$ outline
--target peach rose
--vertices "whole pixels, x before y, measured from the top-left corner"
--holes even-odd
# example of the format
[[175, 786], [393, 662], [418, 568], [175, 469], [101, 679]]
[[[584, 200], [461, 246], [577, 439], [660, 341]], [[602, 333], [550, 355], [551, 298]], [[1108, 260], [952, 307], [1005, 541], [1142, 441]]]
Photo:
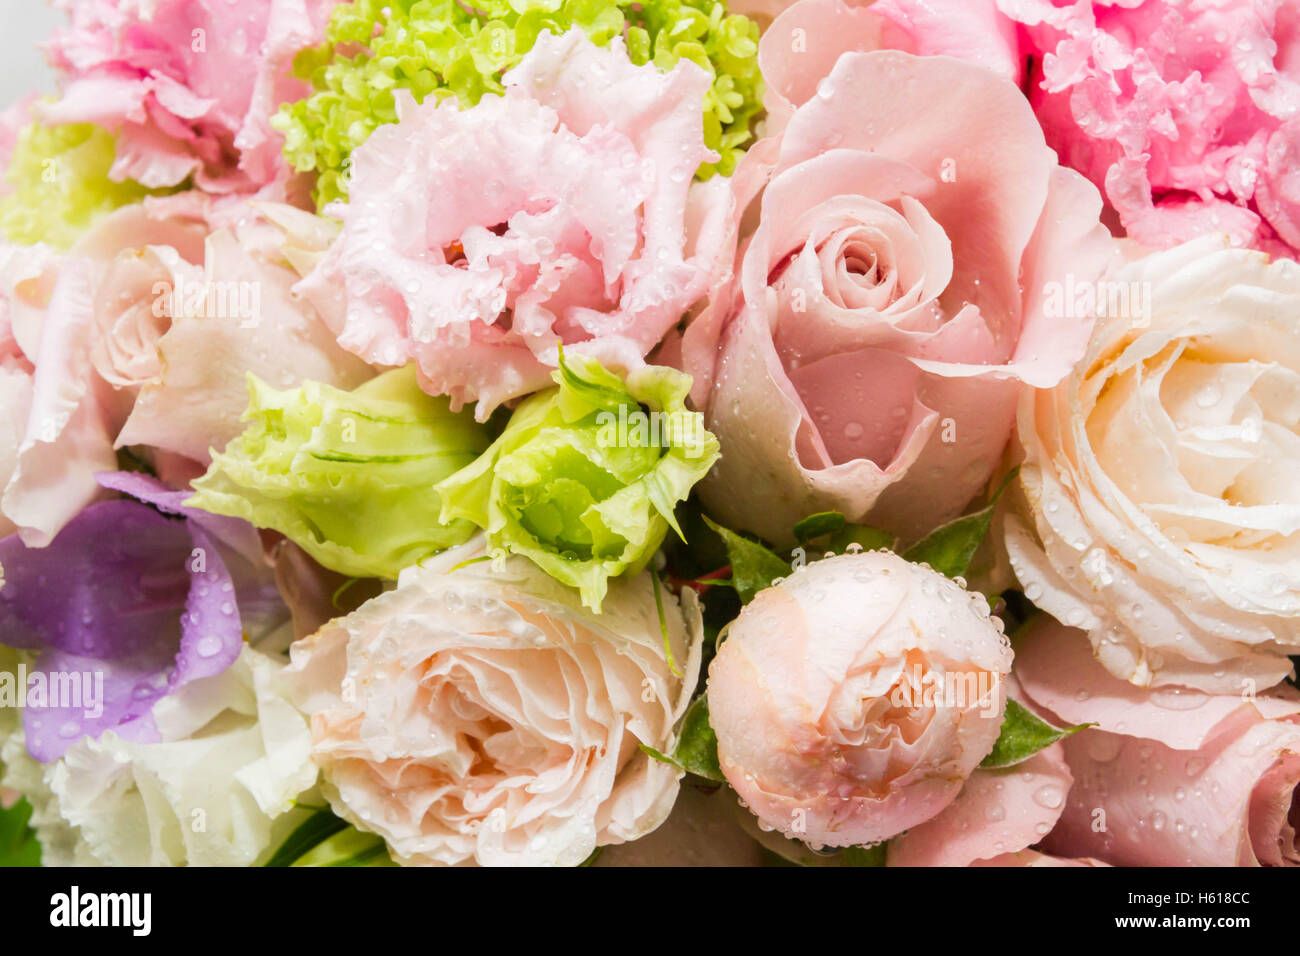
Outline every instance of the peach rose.
[[288, 675], [297, 702], [311, 717], [314, 759], [323, 769], [323, 789], [338, 815], [385, 838], [395, 858], [404, 864], [579, 865], [600, 845], [631, 841], [653, 830], [670, 815], [682, 772], [645, 754], [639, 744], [669, 753], [699, 672], [702, 632], [698, 604], [689, 588], [680, 604], [664, 589], [661, 597], [673, 664], [667, 658], [650, 574], [612, 581], [600, 615], [585, 609], [576, 594], [519, 557], [506, 559], [500, 572], [487, 562], [465, 563], [483, 555], [482, 537], [403, 572], [396, 587], [292, 646]]
[[1026, 396], [1019, 412], [1019, 435], [1026, 459], [1019, 475], [1024, 498], [1021, 518], [1006, 521], [1006, 543], [1012, 565], [1029, 599], [1067, 625], [1088, 631], [1097, 658], [1115, 676], [1141, 686], [1179, 685], [1234, 695], [1274, 686], [1294, 671], [1288, 655], [1300, 653], [1300, 493], [1293, 473], [1300, 458], [1300, 265], [1229, 246], [1224, 237], [1209, 237], [1133, 262], [1094, 289], [1075, 288], [1074, 305], [1095, 301], [1103, 316], [1086, 355], [1070, 377], [1055, 388]]
[[708, 699], [723, 774], [763, 825], [817, 847], [875, 844], [931, 818], [950, 804], [999, 736], [1012, 653], [985, 600], [937, 573], [885, 551], [815, 561], [757, 596], [731, 625], [709, 670]]
[[1048, 747], [1018, 764], [1000, 769], [979, 769], [973, 772], [954, 801], [937, 815], [890, 842], [887, 860], [889, 866], [961, 866], [985, 864], [1007, 855], [1023, 852], [1050, 833], [1062, 814], [1073, 780], [1060, 743]]

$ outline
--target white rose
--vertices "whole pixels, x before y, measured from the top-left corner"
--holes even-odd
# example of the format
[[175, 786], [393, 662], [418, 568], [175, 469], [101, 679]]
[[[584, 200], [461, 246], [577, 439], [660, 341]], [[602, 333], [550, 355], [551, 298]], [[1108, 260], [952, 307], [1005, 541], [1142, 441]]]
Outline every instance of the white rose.
[[577, 591], [556, 582], [523, 558], [507, 558], [501, 571], [484, 561], [482, 536], [402, 573], [396, 587], [292, 646], [289, 676], [295, 700], [312, 717], [313, 757], [323, 770], [322, 790], [339, 816], [386, 839], [395, 859], [405, 864], [578, 865], [599, 846], [634, 840], [659, 826], [673, 808], [681, 772], [644, 754], [638, 744], [669, 752], [699, 673], [702, 633], [698, 602], [688, 589], [680, 603], [661, 587], [663, 618], [677, 672], [668, 663], [650, 574], [613, 580], [599, 615], [583, 607]]
[[264, 862], [308, 812], [294, 809], [294, 800], [313, 787], [318, 774], [309, 757], [310, 737], [306, 720], [281, 693], [281, 662], [246, 646], [234, 665], [220, 675], [191, 682], [160, 701], [153, 711], [163, 741], [154, 743], [126, 742], [110, 731], [97, 738], [82, 738], [61, 758], [43, 765], [27, 755], [20, 728], [10, 735], [0, 750], [5, 767], [4, 783], [24, 793], [33, 804], [32, 824], [42, 845], [44, 865], [161, 865], [240, 866]]
[[1210, 237], [1130, 263], [1097, 291], [1096, 301], [1105, 305], [1087, 354], [1070, 378], [1054, 389], [1028, 394], [1019, 408], [1019, 436], [1026, 456], [1021, 476], [1025, 517], [1008, 519], [1005, 544], [1027, 597], [1065, 624], [1088, 631], [1098, 660], [1112, 673], [1137, 685], [1183, 685], [1217, 693], [1248, 693], [1274, 685], [1293, 672], [1287, 655], [1300, 653], [1300, 339], [1300, 265], [1231, 247], [1220, 237]]

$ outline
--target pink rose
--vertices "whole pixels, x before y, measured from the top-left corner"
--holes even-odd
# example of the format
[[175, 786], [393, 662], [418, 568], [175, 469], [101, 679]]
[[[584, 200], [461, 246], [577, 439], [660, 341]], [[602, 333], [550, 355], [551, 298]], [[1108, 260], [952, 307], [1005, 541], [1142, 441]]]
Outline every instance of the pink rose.
[[1011, 650], [983, 596], [966, 591], [942, 575], [883, 551], [818, 560], [758, 595], [729, 627], [709, 670], [708, 701], [723, 774], [763, 825], [817, 847], [873, 844], [930, 820], [951, 804], [1000, 735]]
[[[1020, 30], [1020, 62], [1033, 63], [1027, 81], [1034, 108], [1061, 160], [1101, 187], [1128, 234], [1148, 247], [1165, 248], [1210, 232], [1228, 232], [1235, 242], [1293, 257], [1300, 246], [1300, 12], [1292, 0], [1237, 0], [1209, 3], [1171, 3], [1166, 0], [995, 0], [1000, 15], [943, 52], [979, 60], [990, 42], [1009, 28]], [[882, 0], [876, 8], [938, 42], [951, 39], [951, 29], [927, 17], [933, 0]]]
[[[44, 246], [26, 247], [0, 242], [0, 407], [6, 411], [0, 422], [0, 537], [8, 536], [18, 529], [3, 508], [2, 490], [8, 486], [18, 465], [20, 451], [24, 444], [33, 396], [33, 366], [16, 337], [15, 322], [20, 332], [30, 327], [25, 317], [41, 311], [49, 292], [48, 264], [55, 254]], [[34, 348], [29, 336], [28, 347]]]
[[[1045, 289], [1054, 281], [1096, 279], [1110, 258], [1114, 243], [1098, 222], [1099, 196], [1079, 175], [1058, 166], [1025, 99], [1014, 86], [984, 68], [949, 59], [878, 51], [840, 55], [828, 77], [789, 86], [810, 97], [796, 108], [778, 140], [755, 143], [733, 179], [736, 218], [764, 181], [756, 227], [742, 250], [735, 283], [722, 282], [709, 307], [690, 323], [680, 344], [682, 364], [696, 377], [692, 397], [721, 443], [723, 458], [700, 487], [704, 501], [722, 522], [784, 544], [801, 517], [830, 508], [911, 539], [959, 512], [990, 479], [1012, 429], [1016, 402], [1024, 386], [1048, 387], [1062, 379], [1086, 346], [1091, 320], [1054, 316], [1045, 306]], [[798, 66], [816, 78], [827, 61], [805, 53]], [[763, 36], [762, 44], [789, 42], [777, 24]]]
[[[670, 815], [682, 772], [645, 754], [638, 744], [671, 753], [677, 726], [696, 684], [703, 631], [693, 591], [685, 589], [680, 607], [671, 594], [662, 594], [665, 638], [649, 573], [613, 581], [599, 616], [583, 607], [575, 591], [555, 581], [523, 558], [509, 558], [502, 570], [471, 560], [484, 554], [482, 537], [402, 572], [396, 587], [293, 645], [288, 671], [295, 702], [311, 716], [312, 756], [323, 772], [323, 789], [336, 813], [363, 829], [383, 835], [396, 859], [405, 864], [578, 865], [599, 846], [632, 841], [653, 830]], [[676, 672], [665, 657], [665, 640], [670, 644]]]
[[1141, 689], [1110, 675], [1091, 657], [1086, 635], [1045, 617], [1017, 644], [1016, 674], [1027, 697], [1050, 719], [1063, 723], [1096, 722], [1097, 727], [1084, 730], [1064, 740], [1065, 755], [1075, 779], [1060, 820], [1043, 845], [1052, 854], [1095, 857], [1117, 865], [1192, 866], [1300, 865], [1300, 843], [1297, 839], [1295, 791], [1300, 782], [1300, 695], [1284, 687], [1265, 695], [1208, 693], [1184, 688]]
[[61, 98], [37, 107], [40, 117], [49, 124], [93, 122], [119, 134], [118, 156], [111, 173], [114, 180], [132, 179], [151, 187], [176, 186], [192, 176], [197, 187], [211, 192], [254, 191], [273, 183], [282, 189], [290, 174], [281, 154], [282, 139], [268, 123], [281, 102], [302, 97], [309, 89], [289, 72], [294, 53], [320, 40], [335, 0], [59, 0], [55, 3], [68, 13], [70, 25], [56, 32], [46, 47], [48, 58], [61, 77]]
[[759, 62], [766, 84], [764, 103], [768, 114], [767, 130], [770, 135], [783, 127], [796, 106], [810, 99], [827, 70], [843, 53], [890, 49], [930, 56], [951, 55], [976, 62], [1017, 83], [1022, 67], [1014, 25], [998, 12], [995, 0], [802, 0], [792, 3], [777, 2], [773, 5], [781, 8], [760, 42]]
[[241, 220], [214, 231], [203, 215], [208, 206], [178, 197], [127, 206], [97, 220], [65, 255], [39, 247], [7, 247], [0, 256], [0, 394], [8, 410], [9, 432], [0, 434], [1, 524], [18, 528], [29, 545], [42, 546], [77, 512], [102, 492], [93, 475], [117, 468], [115, 448], [145, 444], [162, 474], [183, 479], [207, 463], [210, 448], [223, 446], [240, 432], [249, 370], [284, 387], [309, 378], [351, 388], [374, 374], [365, 363], [340, 348], [313, 308], [290, 293], [299, 276], [289, 260], [311, 260], [313, 242], [324, 248], [320, 219], [292, 208], [266, 204], [240, 207]]
[[1062, 815], [1073, 780], [1061, 744], [1055, 744], [1012, 766], [1001, 769], [978, 769], [972, 773], [953, 802], [934, 817], [890, 841], [887, 860], [889, 866], [960, 866], [986, 864], [1005, 854], [1020, 852], [1044, 839]]
[[1106, 866], [1106, 864], [1091, 858], [1072, 858], [1056, 857], [1033, 850], [1023, 850], [1018, 852], [1002, 854], [996, 857], [972, 862], [970, 865], [976, 867], [1031, 867], [1048, 868], [1071, 867], [1091, 867]]
[[561, 37], [543, 33], [530, 53], [504, 79], [506, 95], [486, 97], [473, 109], [430, 98], [417, 107], [409, 97], [399, 97], [400, 122], [379, 128], [354, 154], [348, 204], [330, 209], [345, 223], [339, 241], [303, 288], [325, 311], [344, 346], [378, 365], [418, 361], [425, 390], [450, 396], [456, 406], [476, 401], [480, 420], [500, 403], [549, 385], [559, 346], [595, 355], [608, 365], [635, 367], [703, 292], [723, 244], [724, 179], [693, 186], [694, 171], [707, 157], [699, 109], [710, 79], [687, 59], [666, 74], [652, 65], [633, 66], [619, 39], [603, 50], [576, 29]]

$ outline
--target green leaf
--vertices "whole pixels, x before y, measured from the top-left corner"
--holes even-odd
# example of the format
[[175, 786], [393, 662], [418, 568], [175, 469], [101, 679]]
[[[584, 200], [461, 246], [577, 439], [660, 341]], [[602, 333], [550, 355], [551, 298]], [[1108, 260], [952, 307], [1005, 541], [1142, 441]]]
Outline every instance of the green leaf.
[[986, 769], [999, 769], [1016, 765], [1054, 743], [1080, 730], [1093, 725], [1088, 723], [1061, 728], [1057, 728], [1043, 721], [1017, 702], [1009, 699], [1000, 733], [992, 751], [979, 765]]
[[894, 535], [883, 530], [862, 525], [848, 525], [844, 528], [832, 535], [828, 543], [828, 549], [838, 553], [844, 553], [850, 550], [850, 546], [856, 544], [864, 551], [881, 550], [893, 550], [898, 542]]
[[974, 513], [960, 517], [935, 529], [902, 554], [905, 559], [914, 563], [923, 563], [949, 577], [958, 577], [966, 572], [976, 551], [987, 535], [997, 503], [1005, 490], [1018, 473], [1018, 466], [1007, 475], [986, 507]]
[[293, 830], [264, 866], [269, 867], [287, 867], [328, 839], [346, 829], [348, 824], [327, 810], [314, 813]]
[[803, 519], [796, 524], [793, 530], [794, 535], [800, 543], [805, 543], [813, 539], [836, 532], [845, 527], [848, 523], [846, 517], [841, 513], [834, 511], [829, 511], [812, 514]]
[[881, 867], [886, 866], [887, 842], [882, 842], [871, 846], [851, 846], [844, 849], [841, 854], [843, 865], [853, 867]]
[[717, 752], [717, 740], [709, 722], [709, 715], [706, 694], [701, 694], [690, 704], [684, 717], [678, 743], [672, 755], [667, 755], [643, 743], [639, 745], [641, 750], [654, 759], [714, 782], [726, 782], [720, 767]]
[[732, 585], [737, 592], [742, 603], [748, 603], [760, 591], [770, 586], [775, 579], [791, 574], [790, 564], [763, 545], [746, 538], [719, 525], [706, 516], [704, 520], [712, 530], [721, 537], [726, 548], [732, 569]]
[[34, 831], [29, 825], [32, 808], [29, 802], [24, 798], [19, 800], [7, 810], [0, 810], [0, 867], [39, 867], [41, 862], [41, 848]]
[[389, 855], [384, 840], [376, 834], [363, 832], [351, 826], [345, 826], [342, 830], [327, 838], [289, 864], [294, 867], [382, 867], [395, 865]]
[[658, 750], [644, 743], [638, 743], [639, 749], [655, 760], [675, 767], [679, 769], [685, 769], [675, 758], [665, 754]]
[[674, 759], [688, 771], [711, 781], [722, 783], [725, 779], [720, 767], [717, 749], [717, 738], [709, 722], [709, 713], [706, 694], [701, 694], [690, 704], [684, 717], [680, 737], [674, 752]]

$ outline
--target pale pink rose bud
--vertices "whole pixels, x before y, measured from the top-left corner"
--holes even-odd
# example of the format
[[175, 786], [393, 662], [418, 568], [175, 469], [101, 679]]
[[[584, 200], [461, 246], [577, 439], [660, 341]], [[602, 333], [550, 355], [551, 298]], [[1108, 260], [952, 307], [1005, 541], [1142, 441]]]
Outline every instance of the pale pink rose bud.
[[1000, 732], [1012, 652], [985, 599], [926, 567], [912, 564], [889, 552], [871, 552], [819, 560], [758, 595], [731, 625], [709, 670], [708, 699], [723, 773], [762, 824], [815, 846], [872, 845], [931, 818], [954, 800], [969, 775], [991, 750]]

